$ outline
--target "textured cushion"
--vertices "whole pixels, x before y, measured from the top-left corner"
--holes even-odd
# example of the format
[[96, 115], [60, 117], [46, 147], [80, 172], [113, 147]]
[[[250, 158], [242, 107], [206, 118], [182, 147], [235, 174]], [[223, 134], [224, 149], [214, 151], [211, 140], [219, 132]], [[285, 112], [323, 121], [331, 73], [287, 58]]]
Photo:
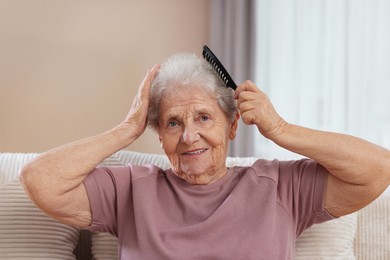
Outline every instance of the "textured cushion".
[[387, 194], [380, 197], [372, 203], [360, 211], [358, 216], [357, 233], [355, 243], [355, 253], [358, 260], [390, 259], [390, 195]]
[[106, 259], [114, 260], [119, 259], [118, 256], [118, 239], [114, 236], [108, 233], [93, 233], [92, 236], [92, 245], [91, 249], [93, 257], [96, 260], [108, 260]]
[[14, 181], [4, 185], [0, 189], [0, 259], [75, 259], [73, 252], [77, 244], [79, 235], [79, 231], [75, 228], [62, 224], [49, 217], [39, 210], [30, 200], [27, 196], [19, 181]]
[[120, 161], [121, 165], [126, 165], [130, 163], [133, 164], [137, 165], [152, 164], [157, 166], [163, 169], [168, 169], [170, 166], [167, 156], [159, 154], [152, 154], [142, 153], [130, 151], [119, 151], [116, 155]]
[[[21, 166], [39, 154], [28, 154], [0, 153], [0, 159], [0, 259], [46, 259], [43, 255], [47, 253], [50, 248], [55, 248], [50, 244], [56, 244], [66, 251], [60, 256], [53, 253], [48, 253], [47, 259], [73, 259], [73, 255], [68, 256], [74, 246], [73, 235], [67, 231], [59, 232], [61, 228], [70, 228], [64, 225], [59, 228], [50, 224], [53, 220], [45, 216], [36, 209], [23, 193], [16, 192], [17, 196], [9, 196], [14, 192], [4, 190], [13, 186], [16, 190], [20, 188], [19, 184], [12, 183], [5, 187], [1, 186], [18, 177]], [[353, 259], [349, 245], [354, 232], [354, 224], [357, 216], [352, 215], [314, 226], [304, 232], [297, 241], [297, 259]], [[359, 212], [355, 248], [356, 259], [390, 259], [390, 223], [389, 219], [390, 209], [390, 196], [379, 199]], [[149, 154], [127, 151], [120, 151], [104, 161], [104, 165], [125, 165], [129, 163], [139, 164], [152, 163], [165, 169], [169, 168], [169, 162], [165, 155]], [[117, 259], [117, 239], [109, 234], [92, 234], [92, 249], [95, 259]], [[231, 167], [235, 165], [251, 165], [257, 158], [236, 158], [227, 158], [227, 166]], [[21, 208], [26, 207], [25, 203], [32, 209], [26, 214], [37, 214], [48, 219], [42, 222], [33, 217], [25, 218]], [[10, 208], [4, 211], [5, 205], [12, 197], [18, 201], [19, 196], [23, 197], [18, 207]], [[45, 242], [41, 233], [48, 229], [52, 232], [57, 231], [63, 235], [54, 239], [48, 234], [43, 237], [50, 237]], [[11, 246], [4, 241], [12, 236], [14, 240]], [[33, 232], [26, 227], [32, 227], [34, 221], [38, 228]], [[18, 250], [18, 256], [10, 255], [9, 250]], [[39, 243], [30, 243], [32, 239]], [[63, 246], [69, 242], [72, 246]], [[15, 244], [19, 244], [16, 249]]]
[[355, 259], [353, 248], [356, 231], [357, 219], [357, 212], [346, 216], [319, 224], [314, 225], [303, 232], [296, 242], [296, 255], [295, 259]]
[[13, 180], [19, 179], [18, 178], [21, 167], [29, 161], [36, 157], [39, 154], [35, 153], [0, 153], [0, 187], [5, 184]]

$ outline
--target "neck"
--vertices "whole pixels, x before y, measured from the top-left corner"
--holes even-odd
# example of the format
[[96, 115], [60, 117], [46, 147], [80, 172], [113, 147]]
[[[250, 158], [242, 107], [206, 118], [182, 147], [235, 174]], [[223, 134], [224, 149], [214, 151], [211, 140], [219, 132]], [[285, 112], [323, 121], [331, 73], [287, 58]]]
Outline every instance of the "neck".
[[187, 182], [191, 184], [198, 185], [205, 185], [213, 183], [225, 176], [227, 172], [227, 168], [222, 169], [219, 173], [212, 175], [204, 174], [198, 175], [200, 174], [192, 174], [184, 172], [174, 172], [175, 174], [176, 175]]

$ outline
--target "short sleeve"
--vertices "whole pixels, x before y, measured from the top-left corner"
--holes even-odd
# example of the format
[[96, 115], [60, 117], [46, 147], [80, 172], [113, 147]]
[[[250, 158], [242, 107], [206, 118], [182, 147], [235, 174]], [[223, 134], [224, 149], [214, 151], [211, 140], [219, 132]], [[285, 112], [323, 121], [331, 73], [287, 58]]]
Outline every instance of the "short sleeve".
[[90, 226], [85, 228], [86, 229], [95, 232], [108, 232], [114, 235], [117, 235], [117, 209], [118, 191], [118, 183], [119, 183], [130, 188], [132, 186], [125, 184], [130, 182], [130, 174], [129, 167], [125, 166], [118, 167], [98, 167], [93, 170], [84, 181], [92, 213], [92, 222]]
[[328, 171], [322, 166], [313, 160], [307, 159], [301, 159], [303, 160], [291, 161], [282, 161], [279, 165], [279, 175], [278, 190], [280, 201], [290, 212], [296, 228], [296, 232], [297, 236], [303, 232], [307, 228], [314, 224], [323, 222], [334, 218], [324, 209], [324, 200], [328, 175]]

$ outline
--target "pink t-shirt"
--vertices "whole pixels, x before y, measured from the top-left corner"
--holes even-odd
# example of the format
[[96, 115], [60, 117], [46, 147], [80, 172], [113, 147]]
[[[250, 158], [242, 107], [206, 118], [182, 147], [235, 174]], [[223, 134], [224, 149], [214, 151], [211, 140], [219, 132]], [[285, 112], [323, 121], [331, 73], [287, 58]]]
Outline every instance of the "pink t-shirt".
[[92, 211], [92, 225], [86, 229], [98, 232], [109, 232], [118, 237], [120, 259], [293, 259], [296, 239], [299, 234], [314, 223], [319, 223], [333, 218], [323, 209], [323, 201], [328, 173], [323, 167], [311, 160], [304, 159], [297, 161], [277, 161], [257, 160], [252, 167], [235, 167], [228, 169], [226, 176], [209, 185], [191, 185], [178, 177], [170, 170], [165, 171], [152, 165], [139, 166], [131, 165], [120, 167], [97, 167], [87, 178], [84, 183], [86, 187]]

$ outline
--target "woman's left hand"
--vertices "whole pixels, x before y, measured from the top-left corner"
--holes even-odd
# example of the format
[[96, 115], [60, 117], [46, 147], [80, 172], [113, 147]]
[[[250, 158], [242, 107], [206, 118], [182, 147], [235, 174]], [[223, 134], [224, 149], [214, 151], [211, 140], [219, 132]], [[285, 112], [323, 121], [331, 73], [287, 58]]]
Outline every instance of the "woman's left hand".
[[239, 85], [236, 90], [235, 95], [236, 100], [237, 98], [237, 105], [241, 115], [243, 122], [248, 125], [252, 125], [253, 124], [257, 126], [261, 134], [268, 138], [272, 140], [273, 137], [283, 132], [283, 128], [288, 124], [279, 116], [269, 99], [267, 95], [259, 89], [256, 86], [253, 82], [247, 80]]
[[359, 138], [343, 134], [321, 131], [287, 123], [278, 115], [266, 94], [257, 88], [253, 82], [246, 81], [238, 86], [234, 97], [238, 100], [238, 107], [245, 124], [255, 124], [263, 135], [281, 147], [314, 160], [326, 168], [329, 173], [327, 186], [324, 201], [324, 207], [331, 215], [339, 217], [357, 211], [377, 198], [390, 184], [390, 151]]

